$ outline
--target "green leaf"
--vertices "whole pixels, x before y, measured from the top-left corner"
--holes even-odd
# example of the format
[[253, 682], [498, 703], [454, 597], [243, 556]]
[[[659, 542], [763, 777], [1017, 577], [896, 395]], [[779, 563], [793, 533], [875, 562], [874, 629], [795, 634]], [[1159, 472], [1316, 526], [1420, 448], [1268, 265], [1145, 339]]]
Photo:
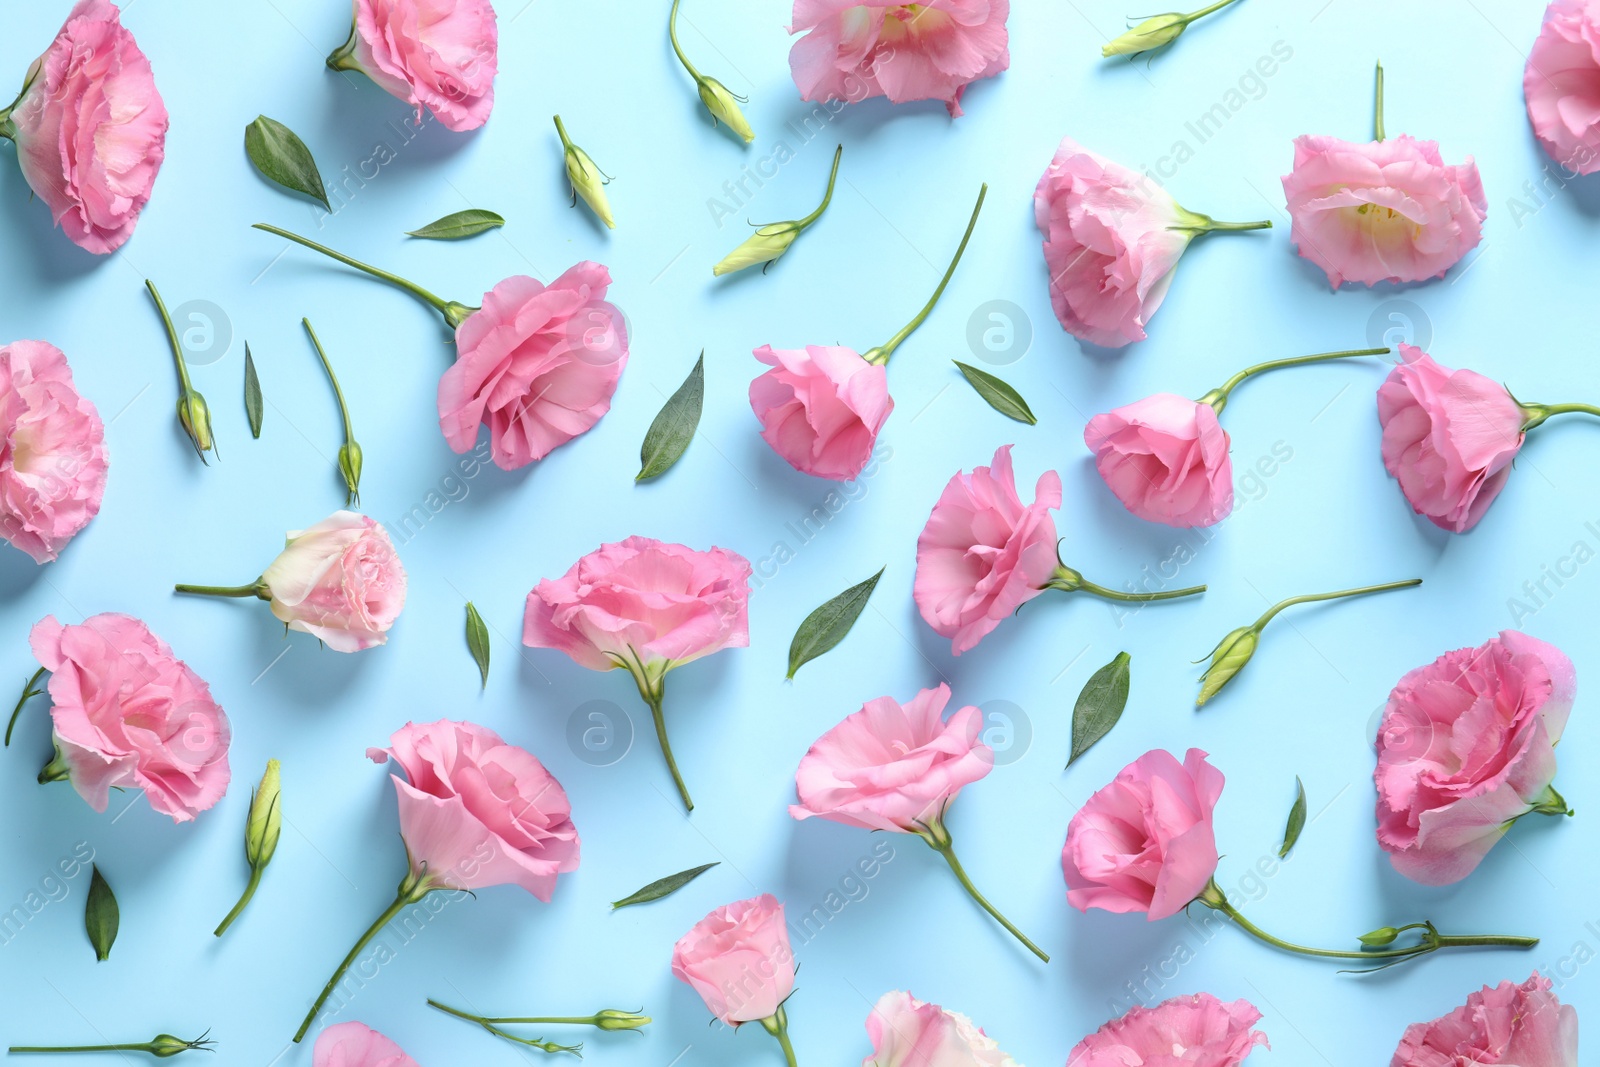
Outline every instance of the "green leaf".
[[486, 687], [490, 664], [490, 644], [488, 631], [484, 621], [473, 603], [469, 602], [466, 605], [466, 638], [468, 646], [480, 672], [482, 686]]
[[1011, 419], [1034, 426], [1038, 421], [1026, 402], [1013, 387], [998, 377], [959, 361], [952, 361], [977, 392], [992, 408]]
[[424, 239], [441, 240], [456, 240], [478, 235], [505, 224], [504, 218], [494, 212], [478, 209], [468, 209], [448, 215], [415, 231], [408, 231], [407, 236]]
[[661, 899], [677, 891], [711, 868], [719, 864], [712, 862], [667, 876], [649, 884], [630, 895], [611, 904], [613, 909], [646, 903]]
[[113, 892], [99, 871], [98, 866], [94, 864], [87, 899], [85, 921], [87, 934], [99, 961], [107, 960], [119, 929], [119, 908]]
[[792, 679], [801, 666], [836, 647], [847, 635], [866, 605], [885, 569], [881, 568], [875, 575], [839, 594], [811, 612], [801, 624], [791, 642], [787, 678]]
[[1288, 817], [1282, 844], [1278, 853], [1280, 858], [1286, 858], [1297, 842], [1305, 825], [1307, 810], [1307, 798], [1301, 778], [1296, 777], [1297, 795]]
[[703, 351], [688, 376], [657, 414], [647, 433], [641, 448], [641, 469], [636, 476], [636, 482], [657, 477], [673, 466], [683, 454], [695, 434], [701, 416], [704, 394]]
[[301, 193], [322, 204], [327, 211], [332, 212], [320, 173], [310, 151], [302, 140], [284, 125], [263, 115], [247, 126], [245, 132], [245, 149], [250, 160], [266, 178], [290, 190]]
[[1120, 651], [1112, 661], [1095, 672], [1085, 684], [1077, 699], [1073, 713], [1071, 747], [1068, 768], [1116, 725], [1124, 711], [1129, 694], [1130, 678], [1130, 655]]
[[263, 416], [263, 400], [259, 381], [248, 342], [246, 346], [244, 368], [244, 399], [248, 421], [253, 438], [260, 439]]

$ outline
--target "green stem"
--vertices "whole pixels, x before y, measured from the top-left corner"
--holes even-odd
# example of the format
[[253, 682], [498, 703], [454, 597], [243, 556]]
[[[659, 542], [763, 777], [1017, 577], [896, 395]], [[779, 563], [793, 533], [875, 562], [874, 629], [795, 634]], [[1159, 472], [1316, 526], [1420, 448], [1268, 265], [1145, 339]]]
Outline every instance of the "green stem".
[[1185, 217], [1183, 224], [1168, 227], [1169, 230], [1187, 232], [1194, 236], [1215, 232], [1235, 232], [1271, 229], [1273, 224], [1270, 220], [1263, 220], [1247, 222], [1230, 222], [1217, 220], [1207, 215], [1180, 209]]
[[[516, 1044], [539, 1049], [548, 1053], [571, 1052], [581, 1057], [582, 1044], [566, 1046], [542, 1039], [524, 1038], [501, 1029], [495, 1024], [552, 1021], [566, 1021], [555, 1020], [492, 1019], [475, 1015], [449, 1007], [429, 998], [427, 1003], [434, 1008], [457, 1018], [473, 1023], [492, 1035]], [[586, 1019], [570, 1021], [582, 1023], [591, 1022]]]
[[934, 818], [919, 834], [930, 847], [945, 859], [960, 884], [973, 899], [1023, 945], [1044, 962], [1048, 963], [1050, 957], [1025, 935], [996, 908], [986, 898], [975, 886], [954, 852], [952, 839], [941, 818]]
[[653, 671], [646, 668], [638, 654], [630, 648], [631, 659], [624, 657], [614, 657], [616, 663], [629, 671], [641, 696], [650, 708], [659, 744], [669, 770], [687, 811], [692, 813], [694, 806], [678, 767], [667, 736], [663, 712], [665, 674], [671, 667], [670, 660]]
[[1150, 592], [1129, 592], [1111, 589], [1089, 581], [1078, 571], [1064, 565], [1058, 565], [1051, 580], [1042, 587], [1067, 592], [1083, 591], [1107, 600], [1142, 603], [1179, 598], [1204, 593], [1208, 586], [1200, 586]]
[[194, 392], [183, 357], [181, 345], [167, 308], [153, 281], [146, 279], [147, 288], [153, 299], [166, 331], [174, 358], [182, 397], [186, 398]]
[[561, 116], [558, 114], [553, 117], [554, 123], [565, 152], [569, 153], [574, 150], [574, 146], [567, 133]]
[[830, 204], [834, 192], [836, 180], [842, 155], [842, 143], [836, 149], [824, 197], [818, 207], [812, 212], [796, 222], [798, 229], [803, 231], [819, 219]]
[[176, 593], [232, 598], [243, 598], [254, 597], [265, 600], [271, 600], [270, 589], [259, 580], [254, 583], [238, 586], [221, 586], [178, 584], [173, 587]]
[[1198, 403], [1209, 403], [1220, 415], [1232, 391], [1248, 378], [1260, 373], [1281, 368], [1342, 359], [1387, 354], [1391, 351], [1388, 347], [1322, 353], [1263, 362], [1246, 368], [1225, 381], [1223, 385], [1209, 392], [1199, 399]]
[[114, 1051], [126, 1051], [149, 1052], [154, 1051], [151, 1042], [133, 1044], [111, 1044], [80, 1046], [12, 1046], [8, 1048], [8, 1053], [68, 1053]]
[[214, 936], [221, 937], [241, 914], [253, 898], [262, 879], [262, 868], [252, 867], [247, 885], [241, 897], [214, 932]]
[[652, 714], [654, 724], [660, 747], [671, 775], [687, 811], [692, 813], [694, 805], [673, 754], [665, 728], [663, 705], [664, 694], [659, 690], [653, 698], [647, 698]]
[[1324, 593], [1305, 595], [1289, 598], [1275, 605], [1262, 615], [1251, 628], [1258, 632], [1279, 613], [1286, 608], [1300, 604], [1330, 600], [1418, 586], [1423, 583], [1423, 579], [1418, 578]]
[[1374, 127], [1374, 139], [1380, 142], [1385, 140], [1384, 109], [1384, 71], [1382, 65], [1380, 61], [1376, 64], [1375, 79], [1375, 104]]
[[385, 281], [407, 291], [430, 305], [441, 314], [452, 329], [458, 328], [465, 318], [479, 309], [457, 302], [445, 300], [409, 280], [367, 264], [306, 238], [272, 225], [257, 223], [252, 227], [279, 236], [321, 253], [333, 259]]
[[308, 319], [303, 318], [302, 323], [310, 338], [334, 389], [344, 428], [345, 440], [347, 444], [354, 441], [353, 427], [347, 404], [338, 379], [320, 341]]
[[1218, 0], [1208, 6], [1190, 13], [1184, 17], [1185, 25], [1196, 21], [1228, 6], [1238, 0]]
[[951, 280], [972, 236], [987, 194], [987, 184], [984, 183], [963, 236], [954, 257], [930, 299], [914, 318], [885, 344], [863, 355], [870, 364], [886, 365], [896, 348], [922, 324], [932, 311]]
[[1521, 428], [1524, 433], [1540, 425], [1551, 417], [1562, 414], [1577, 413], [1600, 416], [1600, 406], [1578, 403], [1549, 405], [1541, 404], [1519, 404], [1527, 417]]
[[14, 709], [7, 726], [4, 737], [4, 747], [9, 747], [14, 729], [24, 706], [31, 697], [43, 694], [44, 690], [34, 688], [47, 671], [42, 665], [26, 683]]
[[761, 1026], [776, 1038], [785, 1056], [787, 1067], [797, 1067], [797, 1058], [788, 1034], [786, 1011], [781, 1004], [776, 1013], [772, 1016], [759, 1020]]
[[680, 45], [676, 31], [676, 21], [679, 5], [679, 0], [673, 0], [672, 6], [669, 18], [669, 37], [674, 51], [680, 62], [691, 75], [697, 83], [702, 80], [702, 76], [686, 56]]

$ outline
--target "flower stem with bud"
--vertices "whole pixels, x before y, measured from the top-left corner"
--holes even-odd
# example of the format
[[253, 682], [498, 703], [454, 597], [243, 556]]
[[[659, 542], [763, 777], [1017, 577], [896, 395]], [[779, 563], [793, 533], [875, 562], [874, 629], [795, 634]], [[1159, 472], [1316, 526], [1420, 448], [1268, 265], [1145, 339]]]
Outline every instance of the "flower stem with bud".
[[1220, 416], [1233, 390], [1250, 377], [1267, 371], [1306, 364], [1351, 358], [1389, 354], [1391, 350], [1386, 347], [1355, 350], [1347, 350], [1293, 357], [1265, 362], [1248, 367], [1231, 377], [1220, 386], [1199, 398], [1198, 403], [1210, 404]]
[[954, 852], [952, 838], [944, 824], [941, 814], [922, 824], [915, 831], [931, 848], [945, 859], [960, 884], [975, 901], [1021, 943], [1042, 961], [1048, 963], [1051, 957], [1025, 935], [995, 907], [991, 904], [975, 886]]
[[1059, 563], [1052, 577], [1042, 588], [1071, 592], [1082, 591], [1109, 600], [1140, 603], [1179, 598], [1204, 593], [1208, 587], [1203, 585], [1172, 590], [1161, 590], [1150, 592], [1129, 592], [1111, 589], [1089, 581], [1077, 570]]
[[210, 423], [208, 406], [202, 395], [192, 387], [180, 342], [166, 306], [153, 281], [147, 279], [146, 284], [164, 325], [174, 357], [179, 382], [178, 417], [184, 431], [191, 441], [203, 463], [207, 463], [206, 454], [216, 449]]
[[92, 1052], [144, 1052], [159, 1058], [166, 1058], [191, 1050], [210, 1050], [215, 1043], [204, 1034], [199, 1038], [189, 1041], [167, 1034], [162, 1034], [147, 1042], [90, 1045], [80, 1046], [12, 1046], [7, 1050], [11, 1053], [69, 1053]]
[[954, 257], [930, 299], [915, 317], [886, 343], [863, 354], [863, 358], [870, 364], [886, 365], [896, 348], [922, 324], [932, 311], [951, 280], [972, 236], [987, 194], [987, 183], [983, 183], [970, 219]]
[[742, 270], [758, 263], [765, 263], [764, 270], [786, 252], [798, 236], [817, 221], [831, 203], [842, 155], [842, 144], [837, 147], [824, 197], [816, 209], [801, 219], [764, 225], [758, 228], [755, 233], [712, 268], [715, 277]]
[[344, 429], [344, 442], [338, 452], [337, 465], [347, 488], [347, 506], [360, 506], [359, 485], [362, 469], [362, 450], [355, 438], [349, 409], [337, 376], [308, 318], [303, 318], [302, 323], [319, 357], [335, 393]]
[[612, 179], [599, 168], [585, 150], [573, 143], [568, 135], [562, 119], [558, 113], [553, 120], [562, 144], [566, 171], [573, 190], [573, 206], [580, 196], [604, 225], [609, 229], [615, 229], [614, 217], [604, 188]]
[[1237, 0], [1218, 0], [1210, 5], [1187, 14], [1173, 12], [1150, 17], [1102, 47], [1102, 58], [1124, 55], [1132, 57], [1147, 51], [1153, 51], [1172, 43], [1194, 22], [1232, 4]]
[[260, 883], [264, 871], [272, 859], [280, 837], [282, 819], [280, 805], [281, 789], [280, 766], [276, 759], [269, 759], [262, 780], [252, 796], [245, 834], [245, 856], [251, 871], [245, 890], [237, 903], [213, 933], [220, 938], [251, 901]]
[[680, 62], [695, 81], [699, 97], [716, 122], [721, 122], [748, 144], [754, 140], [754, 132], [739, 106], [749, 100], [733, 93], [715, 78], [702, 75], [687, 57], [679, 42], [676, 30], [676, 22], [680, 0], [673, 0], [669, 21], [669, 38], [673, 49]]

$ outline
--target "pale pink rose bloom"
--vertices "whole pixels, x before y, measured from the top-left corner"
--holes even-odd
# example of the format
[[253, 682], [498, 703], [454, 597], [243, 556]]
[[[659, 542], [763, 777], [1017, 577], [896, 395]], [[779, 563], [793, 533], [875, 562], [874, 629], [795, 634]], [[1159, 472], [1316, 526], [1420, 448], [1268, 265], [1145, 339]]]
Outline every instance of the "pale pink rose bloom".
[[1590, 174], [1600, 169], [1600, 0], [1555, 0], [1546, 10], [1541, 30], [1529, 53], [1524, 76], [1525, 103], [1530, 122], [1544, 150], [1570, 174]]
[[823, 735], [802, 758], [795, 778], [799, 803], [789, 807], [790, 815], [801, 820], [815, 816], [863, 829], [916, 833], [938, 819], [962, 788], [985, 777], [993, 768], [993, 751], [981, 741], [982, 712], [974, 706], [961, 707], [946, 720], [942, 715], [951, 695], [948, 685], [923, 690], [903, 706], [890, 697], [875, 698]]
[[1213, 813], [1225, 780], [1200, 749], [1189, 749], [1182, 764], [1166, 750], [1152, 750], [1122, 770], [1111, 783], [1094, 794], [1071, 819], [1061, 860], [1070, 904], [1082, 911], [1098, 908], [1117, 913], [1145, 912], [1151, 922], [1177, 914], [1202, 893], [1214, 873], [1219, 859], [1213, 831]]
[[1177, 264], [1194, 234], [1174, 227], [1194, 224], [1197, 217], [1188, 212], [1151, 179], [1081, 147], [1069, 137], [1064, 139], [1034, 192], [1035, 222], [1042, 233], [1053, 309], [1063, 328], [1079, 339], [1104, 347], [1120, 347], [1145, 338], [1148, 323], [1166, 297]]
[[559, 876], [579, 866], [580, 844], [566, 792], [540, 761], [524, 749], [505, 743], [495, 732], [472, 723], [443, 720], [427, 724], [408, 723], [390, 738], [390, 748], [370, 748], [366, 755], [379, 764], [391, 758], [405, 771], [406, 780], [392, 774], [398, 797], [401, 831], [413, 873], [431, 888], [469, 891], [506, 884], [519, 886], [548, 904]]
[[1444, 529], [1462, 533], [1477, 524], [1506, 483], [1523, 440], [1528, 415], [1500, 384], [1474, 371], [1446, 369], [1416, 347], [1400, 345], [1401, 360], [1378, 390], [1377, 405], [1382, 431], [1382, 459], [1387, 470], [1397, 481], [1414, 510]]
[[1469, 994], [1464, 1005], [1431, 1022], [1414, 1023], [1406, 1029], [1389, 1067], [1572, 1067], [1578, 1067], [1578, 1016], [1572, 1005], [1563, 1005], [1553, 993], [1551, 981], [1536, 972], [1520, 986], [1507, 981]]
[[1214, 406], [1163, 392], [1092, 418], [1085, 427], [1084, 441], [1094, 455], [1097, 470], [1115, 496], [1132, 513], [1145, 520], [1180, 527], [1207, 527], [1230, 515], [1234, 502], [1229, 436], [1221, 426]]
[[1551, 786], [1556, 770], [1555, 747], [1562, 735], [1575, 695], [1575, 672], [1571, 660], [1554, 646], [1509, 629], [1480, 647], [1455, 650], [1405, 675], [1391, 692], [1377, 736], [1377, 837], [1398, 872], [1425, 885], [1442, 885], [1460, 881], [1473, 871], [1516, 818], [1536, 810], [1566, 810]]
[[1173, 998], [1151, 1007], [1138, 1006], [1083, 1039], [1069, 1054], [1066, 1067], [1238, 1067], [1257, 1046], [1268, 1046], [1267, 1036], [1253, 1028], [1262, 1014], [1247, 1001], [1224, 1002], [1206, 992]]
[[21, 168], [28, 185], [49, 206], [55, 221], [72, 241], [93, 254], [110, 254], [131, 237], [163, 161], [168, 115], [154, 81], [150, 63], [120, 21], [120, 10], [108, 0], [79, 0], [49, 50], [30, 67], [24, 92], [10, 115]]
[[493, 106], [498, 37], [496, 14], [489, 0], [354, 0], [354, 59], [360, 69], [387, 92], [415, 106], [419, 126], [424, 108], [434, 114], [444, 126], [456, 132], [480, 128], [488, 119]]
[[888, 0], [795, 0], [790, 34], [805, 33], [791, 49], [790, 66], [802, 100], [855, 102], [882, 95], [894, 103], [933, 99], [944, 101], [952, 117], [962, 115], [960, 101], [970, 82], [998, 75], [1010, 66], [1007, 23], [1010, 0], [933, 0], [912, 4]]
[[1037, 480], [1034, 504], [1024, 506], [1016, 490], [1009, 446], [998, 448], [990, 465], [955, 475], [946, 486], [918, 540], [913, 595], [921, 616], [937, 634], [952, 639], [952, 653], [958, 655], [973, 647], [1002, 621], [1043, 590], [1057, 566], [1055, 526], [1049, 512], [1061, 506], [1061, 483], [1058, 474], [1048, 470]]
[[318, 1037], [313, 1050], [313, 1067], [418, 1067], [417, 1063], [390, 1039], [359, 1022], [347, 1022], [326, 1028]]
[[1282, 179], [1292, 224], [1291, 238], [1301, 255], [1323, 269], [1335, 289], [1344, 283], [1417, 282], [1442, 276], [1480, 242], [1487, 205], [1478, 170], [1470, 157], [1461, 165], [1444, 165], [1437, 143], [1401, 135], [1382, 141], [1354, 143], [1327, 136], [1302, 136], [1296, 139], [1293, 171]]
[[620, 311], [605, 299], [611, 279], [606, 267], [587, 261], [576, 264], [548, 286], [526, 276], [509, 277], [484, 296], [481, 309], [468, 315], [456, 332], [457, 360], [442, 376], [437, 394], [441, 428], [450, 447], [457, 453], [468, 453], [477, 441], [480, 425], [488, 426], [494, 464], [506, 470], [516, 469], [543, 458], [554, 449], [591, 429], [607, 412], [628, 358], [627, 328]]
[[104, 427], [94, 404], [77, 392], [64, 354], [45, 342], [19, 341], [0, 347], [0, 536], [41, 563], [56, 559], [63, 547], [98, 514], [106, 483], [108, 464]]
[[49, 615], [34, 626], [29, 638], [34, 655], [51, 674], [48, 684], [56, 750], [74, 788], [96, 812], [105, 812], [112, 788], [141, 788], [153, 809], [181, 823], [212, 807], [223, 796], [231, 779], [228, 754], [231, 735], [228, 719], [212, 697], [208, 686], [138, 619], [107, 612], [90, 618], [80, 625], [64, 625]]
[[907, 992], [893, 991], [883, 995], [867, 1018], [866, 1027], [875, 1051], [863, 1060], [862, 1067], [1018, 1067], [1017, 1063], [966, 1016], [914, 998]]
[[756, 359], [772, 368], [753, 380], [748, 391], [751, 406], [762, 426], [761, 437], [787, 462], [800, 472], [841, 482], [855, 478], [870, 461], [877, 435], [895, 406], [888, 390], [885, 365], [870, 364], [854, 350], [839, 346], [808, 346], [802, 350], [784, 350], [763, 346], [753, 351]]
[[388, 632], [404, 606], [407, 586], [406, 574], [384, 528], [371, 518], [342, 510], [307, 529], [288, 533], [286, 548], [267, 568], [260, 579], [269, 594], [272, 613], [292, 630], [312, 634], [336, 652], [355, 652], [386, 643]]
[[769, 893], [714, 909], [675, 944], [672, 960], [672, 973], [696, 991], [716, 1018], [731, 1026], [773, 1017], [794, 988], [795, 966], [782, 905]]

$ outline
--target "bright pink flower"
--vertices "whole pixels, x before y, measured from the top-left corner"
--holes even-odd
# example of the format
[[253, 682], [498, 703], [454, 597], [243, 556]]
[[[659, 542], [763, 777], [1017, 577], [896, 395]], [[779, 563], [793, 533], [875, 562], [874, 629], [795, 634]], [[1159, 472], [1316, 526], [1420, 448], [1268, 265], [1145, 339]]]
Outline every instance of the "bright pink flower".
[[863, 1061], [862, 1067], [1018, 1067], [1017, 1063], [966, 1016], [916, 999], [907, 992], [895, 991], [883, 994], [867, 1018], [866, 1027], [875, 1051]]
[[286, 549], [267, 567], [260, 580], [270, 595], [272, 613], [292, 630], [312, 634], [336, 652], [355, 652], [386, 643], [386, 635], [404, 606], [407, 586], [406, 575], [386, 531], [372, 518], [341, 510], [306, 530], [289, 532]]
[[1095, 456], [1096, 468], [1110, 489], [1129, 511], [1143, 519], [1179, 527], [1207, 527], [1230, 515], [1234, 501], [1229, 437], [1220, 424], [1214, 406], [1163, 392], [1090, 419], [1084, 431], [1084, 441]]
[[1416, 282], [1442, 276], [1480, 242], [1487, 205], [1479, 174], [1470, 156], [1463, 165], [1444, 165], [1437, 143], [1402, 135], [1382, 141], [1353, 143], [1326, 136], [1302, 136], [1296, 139], [1293, 171], [1281, 179], [1293, 223], [1291, 237], [1301, 255], [1325, 270], [1334, 289], [1348, 280], [1373, 285], [1381, 281]]
[[1122, 770], [1111, 783], [1094, 794], [1071, 819], [1061, 860], [1071, 906], [1084, 910], [1099, 908], [1117, 913], [1146, 912], [1151, 922], [1176, 914], [1201, 894], [1214, 873], [1219, 859], [1213, 832], [1213, 812], [1225, 782], [1222, 774], [1207, 762], [1204, 751], [1190, 748], [1182, 764], [1166, 750], [1152, 750]]
[[1557, 648], [1516, 631], [1505, 631], [1480, 647], [1455, 650], [1405, 675], [1391, 692], [1377, 737], [1377, 837], [1397, 871], [1428, 886], [1454, 883], [1469, 875], [1515, 819], [1536, 810], [1565, 813], [1565, 805], [1551, 787], [1556, 770], [1555, 745], [1560, 740], [1574, 699], [1576, 681], [1572, 661]]
[[1445, 369], [1416, 347], [1400, 345], [1402, 359], [1378, 390], [1378, 413], [1382, 428], [1382, 458], [1387, 471], [1396, 478], [1413, 509], [1444, 529], [1462, 533], [1477, 524], [1506, 483], [1523, 440], [1528, 415], [1501, 385], [1475, 371]]
[[326, 1028], [318, 1037], [313, 1050], [313, 1067], [418, 1067], [417, 1063], [390, 1039], [359, 1022], [347, 1022]]
[[77, 392], [64, 355], [50, 344], [34, 341], [20, 341], [0, 347], [0, 536], [42, 563], [56, 559], [63, 546], [98, 514], [106, 482], [108, 461], [103, 424], [93, 404]]
[[952, 639], [952, 652], [957, 655], [973, 647], [990, 631], [1043, 589], [1057, 567], [1055, 526], [1049, 512], [1061, 506], [1061, 482], [1056, 472], [1046, 471], [1037, 481], [1034, 504], [1024, 506], [1017, 493], [1008, 444], [997, 450], [989, 466], [954, 475], [946, 486], [918, 540], [913, 596], [923, 619], [938, 634]]
[[547, 455], [556, 448], [588, 431], [607, 413], [629, 354], [627, 328], [620, 311], [605, 299], [611, 279], [606, 267], [587, 261], [575, 265], [548, 286], [525, 276], [508, 277], [483, 297], [482, 308], [466, 317], [457, 331], [457, 360], [439, 381], [438, 402], [441, 428], [449, 445], [458, 454], [473, 449], [481, 424], [489, 427], [493, 461], [504, 470], [518, 469]]
[[1574, 1067], [1578, 1067], [1578, 1016], [1572, 1005], [1563, 1005], [1551, 991], [1552, 982], [1535, 971], [1520, 987], [1508, 981], [1469, 994], [1466, 1004], [1431, 1022], [1416, 1023], [1407, 1028], [1392, 1059], [1391, 1067]]
[[74, 243], [94, 254], [110, 254], [131, 237], [163, 161], [168, 115], [153, 79], [150, 63], [120, 21], [120, 10], [108, 0], [79, 0], [47, 52], [30, 67], [25, 88], [10, 116], [21, 167], [28, 185], [49, 207], [56, 222]]
[[1269, 1044], [1264, 1034], [1251, 1028], [1262, 1016], [1248, 1001], [1223, 1002], [1206, 992], [1173, 998], [1152, 1007], [1137, 1007], [1086, 1037], [1069, 1054], [1066, 1067], [1238, 1067], [1256, 1047]]
[[64, 625], [49, 615], [34, 626], [29, 638], [34, 655], [51, 674], [48, 685], [57, 755], [48, 771], [64, 771], [75, 789], [97, 812], [105, 812], [111, 788], [141, 788], [153, 809], [181, 823], [212, 807], [224, 794], [229, 783], [230, 724], [203, 681], [140, 621], [125, 615], [107, 613], [91, 617], [80, 625]]
[[927, 0], [918, 4], [886, 0], [795, 0], [790, 34], [806, 33], [791, 49], [790, 66], [802, 100], [855, 102], [880, 95], [895, 103], [932, 99], [943, 100], [952, 116], [962, 115], [960, 101], [970, 82], [997, 75], [1010, 67], [1007, 24], [1010, 0]]
[[430, 888], [469, 891], [504, 884], [516, 884], [543, 902], [550, 902], [558, 875], [578, 868], [580, 845], [567, 794], [535, 756], [502, 740], [495, 732], [472, 723], [443, 720], [427, 724], [408, 723], [390, 738], [390, 748], [369, 748], [368, 757], [379, 764], [391, 758], [400, 765], [409, 781], [393, 775], [399, 803], [400, 825], [414, 876], [421, 877]]
[[752, 381], [749, 392], [751, 406], [762, 425], [761, 436], [786, 462], [803, 473], [839, 481], [854, 479], [870, 461], [877, 435], [895, 406], [888, 392], [885, 366], [870, 364], [852, 349], [836, 346], [808, 346], [802, 350], [777, 350], [764, 345], [753, 352], [757, 360], [773, 368]]
[[1174, 227], [1194, 225], [1197, 217], [1188, 212], [1151, 179], [1084, 149], [1069, 137], [1064, 139], [1034, 192], [1035, 219], [1043, 237], [1053, 310], [1064, 329], [1082, 340], [1105, 347], [1120, 347], [1146, 338], [1146, 326], [1166, 296], [1176, 265], [1195, 233]]
[[950, 697], [950, 688], [944, 684], [923, 691], [903, 706], [890, 697], [875, 698], [823, 735], [802, 758], [795, 778], [799, 803], [788, 808], [796, 820], [816, 816], [863, 829], [917, 833], [942, 816], [945, 808], [963, 787], [985, 777], [993, 768], [993, 751], [980, 740], [982, 714], [977, 707], [962, 707], [945, 720], [942, 715]]
[[354, 27], [350, 44], [354, 65], [390, 94], [415, 106], [419, 126], [425, 107], [452, 131], [468, 131], [482, 126], [488, 120], [494, 101], [498, 32], [495, 12], [489, 0], [354, 0]]
[[769, 893], [714, 909], [675, 944], [672, 960], [672, 974], [695, 989], [714, 1016], [730, 1026], [773, 1017], [793, 990], [795, 974], [794, 958], [785, 922], [783, 905]]
[[1590, 174], [1600, 169], [1600, 0], [1554, 0], [1546, 11], [1541, 29], [1530, 51], [1524, 73], [1524, 91], [1528, 116], [1542, 147], [1570, 174]]

